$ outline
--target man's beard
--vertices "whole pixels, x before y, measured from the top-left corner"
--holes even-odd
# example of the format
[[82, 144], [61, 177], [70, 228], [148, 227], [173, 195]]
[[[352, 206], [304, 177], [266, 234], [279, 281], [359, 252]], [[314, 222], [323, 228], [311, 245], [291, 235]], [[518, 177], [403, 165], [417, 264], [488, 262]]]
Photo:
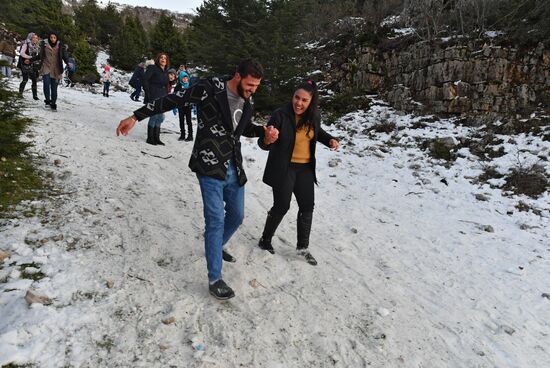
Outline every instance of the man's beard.
[[244, 90], [241, 84], [241, 82], [239, 82], [238, 86], [237, 84], [237, 89], [238, 95], [244, 99], [246, 99], [246, 97], [244, 95]]

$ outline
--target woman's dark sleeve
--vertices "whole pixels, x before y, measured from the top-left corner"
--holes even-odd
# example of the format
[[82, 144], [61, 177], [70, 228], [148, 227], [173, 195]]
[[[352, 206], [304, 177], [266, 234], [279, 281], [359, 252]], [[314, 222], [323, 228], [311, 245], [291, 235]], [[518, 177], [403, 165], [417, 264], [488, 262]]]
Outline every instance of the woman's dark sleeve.
[[325, 146], [330, 147], [330, 143], [329, 143], [331, 139], [335, 139], [333, 136], [328, 133], [319, 125], [318, 140], [320, 142], [325, 145]]
[[205, 93], [205, 88], [203, 84], [199, 83], [188, 89], [182, 94], [169, 94], [150, 102], [134, 112], [134, 114], [139, 121], [151, 116], [159, 114], [180, 107], [184, 107], [186, 103], [200, 103], [204, 97]]
[[[281, 115], [276, 112], [274, 112], [270, 118], [266, 126], [273, 126], [279, 130], [280, 133], [281, 122], [281, 118], [280, 116]], [[263, 150], [270, 150], [277, 141], [267, 146], [264, 142], [264, 137], [262, 133], [262, 135], [258, 140], [258, 146]]]

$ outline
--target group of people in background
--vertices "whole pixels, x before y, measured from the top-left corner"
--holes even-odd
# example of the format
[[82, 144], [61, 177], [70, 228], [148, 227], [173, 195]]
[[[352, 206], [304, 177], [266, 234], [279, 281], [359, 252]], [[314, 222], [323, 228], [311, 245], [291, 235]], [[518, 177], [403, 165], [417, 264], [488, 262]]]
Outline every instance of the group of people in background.
[[[180, 65], [178, 69], [170, 68], [170, 61], [169, 56], [165, 53], [159, 53], [152, 62], [142, 62], [137, 65], [129, 82], [134, 91], [129, 97], [134, 101], [139, 101], [142, 89], [145, 93], [143, 103], [148, 104], [169, 94], [183, 94], [191, 85], [191, 77], [185, 65]], [[188, 103], [173, 109], [174, 113], [179, 115], [180, 134], [179, 141], [193, 141], [192, 114], [192, 105]], [[160, 139], [160, 128], [165, 119], [163, 112], [149, 117], [146, 143], [153, 145], [166, 145]]]
[[[76, 62], [67, 51], [67, 47], [60, 41], [56, 32], [49, 32], [47, 38], [41, 40], [37, 34], [31, 32], [21, 44], [17, 66], [21, 71], [22, 80], [19, 86], [19, 94], [22, 95], [29, 79], [31, 80], [31, 85], [32, 95], [34, 100], [39, 100], [37, 84], [38, 78], [42, 77], [44, 99], [45, 107], [54, 111], [57, 110], [57, 93], [58, 85], [62, 80], [64, 72], [63, 62], [65, 62], [68, 70], [74, 72]], [[6, 41], [0, 42], [0, 59], [4, 61], [1, 71], [4, 76], [10, 77], [12, 66], [16, 56], [16, 51], [15, 46]]]

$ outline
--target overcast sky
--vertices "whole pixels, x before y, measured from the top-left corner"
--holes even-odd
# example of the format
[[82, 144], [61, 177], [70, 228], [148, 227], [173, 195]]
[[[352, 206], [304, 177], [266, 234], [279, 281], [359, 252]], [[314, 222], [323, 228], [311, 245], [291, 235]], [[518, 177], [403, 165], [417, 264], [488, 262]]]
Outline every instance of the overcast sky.
[[[112, 2], [131, 5], [138, 6], [144, 6], [161, 9], [166, 9], [182, 13], [194, 13], [194, 9], [202, 4], [203, 0], [113, 0]], [[100, 0], [97, 2], [107, 3], [109, 0]]]

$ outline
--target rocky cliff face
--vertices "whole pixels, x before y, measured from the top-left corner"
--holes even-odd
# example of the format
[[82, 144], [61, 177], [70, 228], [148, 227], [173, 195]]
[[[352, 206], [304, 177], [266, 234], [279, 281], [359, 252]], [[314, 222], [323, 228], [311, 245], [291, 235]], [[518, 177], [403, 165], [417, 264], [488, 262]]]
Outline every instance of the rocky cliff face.
[[323, 52], [317, 55], [317, 62], [325, 73], [327, 85], [337, 92], [353, 89], [358, 91], [376, 93], [381, 95], [396, 108], [408, 111], [420, 110], [424, 112], [457, 114], [472, 113], [498, 117], [504, 115], [528, 115], [538, 109], [550, 113], [550, 51], [542, 44], [531, 50], [521, 50], [496, 46], [484, 45], [476, 47], [471, 43], [467, 45], [446, 47], [444, 43], [430, 44], [424, 42], [414, 44], [398, 50], [382, 51], [374, 48], [349, 43], [344, 48], [346, 52], [335, 52], [333, 47], [327, 47], [333, 51], [330, 65], [323, 62]]

